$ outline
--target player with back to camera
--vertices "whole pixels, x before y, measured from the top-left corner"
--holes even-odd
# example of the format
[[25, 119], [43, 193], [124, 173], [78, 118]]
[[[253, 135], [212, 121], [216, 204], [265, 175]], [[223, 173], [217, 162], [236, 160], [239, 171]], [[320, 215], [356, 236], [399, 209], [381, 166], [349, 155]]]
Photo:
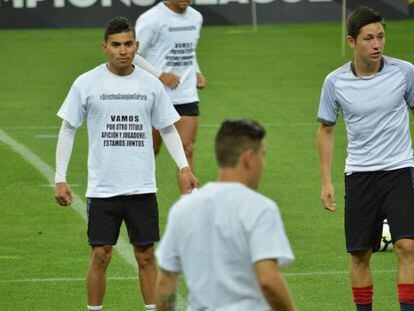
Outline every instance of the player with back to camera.
[[354, 53], [354, 59], [326, 76], [323, 86], [318, 114], [320, 125], [317, 136], [318, 149], [322, 178], [321, 200], [324, 208], [330, 211], [336, 211], [336, 205], [333, 186], [331, 182], [331, 168], [335, 122], [341, 109], [346, 125], [348, 143], [345, 173], [345, 225], [346, 247], [351, 256], [349, 271], [354, 300], [357, 310], [372, 310], [373, 294], [373, 283], [370, 267], [371, 254], [379, 249], [383, 220], [387, 217], [398, 262], [398, 294], [401, 311], [414, 311], [414, 180], [412, 143], [409, 128], [409, 110], [414, 110], [414, 66], [408, 62], [383, 55], [385, 40], [385, 23], [380, 13], [368, 7], [361, 7], [350, 13], [347, 20], [348, 42]]
[[287, 284], [279, 268], [292, 262], [294, 258], [284, 228], [278, 207], [272, 200], [256, 192], [264, 168], [265, 146], [264, 140], [265, 130], [257, 123], [251, 120], [226, 120], [222, 125], [216, 137], [215, 148], [219, 169], [218, 181], [209, 183], [197, 191], [179, 200], [170, 210], [167, 227], [156, 253], [160, 268], [157, 289], [157, 306], [159, 310], [174, 310], [178, 276], [182, 271], [189, 289], [189, 310], [241, 311], [248, 310], [263, 311], [267, 310], [290, 311], [295, 310]]
[[102, 310], [104, 295], [106, 287], [106, 271], [111, 259], [113, 245], [117, 243], [121, 223], [125, 222], [138, 266], [141, 293], [147, 310], [155, 310], [155, 288], [157, 271], [154, 253], [154, 243], [159, 241], [158, 214], [156, 195], [155, 172], [155, 162], [152, 144], [152, 126], [158, 129], [172, 157], [179, 167], [181, 183], [188, 193], [198, 184], [188, 165], [179, 135], [173, 124], [180, 118], [171, 103], [161, 83], [154, 77], [142, 70], [133, 66], [132, 62], [138, 47], [133, 28], [125, 18], [118, 17], [109, 21], [105, 30], [104, 42], [102, 48], [108, 59], [107, 63], [99, 66], [79, 76], [72, 86], [58, 114], [63, 120], [59, 135], [56, 153], [56, 200], [61, 205], [66, 206], [72, 203], [72, 193], [66, 181], [66, 174], [76, 131], [86, 119], [89, 139], [87, 200], [88, 228], [88, 238], [91, 249], [91, 254], [87, 277], [88, 310]]
[[[206, 80], [201, 73], [196, 56], [196, 49], [199, 38], [203, 20], [201, 14], [190, 6], [192, 0], [169, 0], [160, 3], [141, 15], [136, 22], [136, 34], [140, 44], [134, 63], [150, 72], [164, 83], [168, 95], [181, 118], [175, 125], [181, 137], [188, 162], [194, 174], [193, 156], [198, 124], [199, 106], [199, 100], [197, 88], [205, 88]], [[157, 155], [161, 145], [160, 132], [154, 129], [153, 133], [154, 141], [154, 151]]]

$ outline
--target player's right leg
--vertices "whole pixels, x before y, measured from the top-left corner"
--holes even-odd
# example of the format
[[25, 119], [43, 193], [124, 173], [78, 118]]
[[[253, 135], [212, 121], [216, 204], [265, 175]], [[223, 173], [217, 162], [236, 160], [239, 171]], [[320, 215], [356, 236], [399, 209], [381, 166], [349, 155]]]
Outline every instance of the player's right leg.
[[88, 310], [101, 310], [106, 287], [106, 274], [107, 268], [111, 260], [112, 254], [112, 245], [95, 245], [97, 246], [92, 246], [92, 250], [88, 269], [87, 278], [88, 307]]
[[379, 246], [382, 226], [382, 219], [380, 211], [380, 203], [376, 192], [375, 183], [375, 172], [360, 172], [345, 175], [345, 231], [347, 252], [351, 254], [349, 272], [354, 301], [358, 311], [368, 311], [372, 310], [373, 295], [373, 285], [370, 267], [370, 259], [372, 252], [376, 250]]
[[119, 205], [118, 197], [111, 198], [88, 198], [87, 204], [88, 222], [88, 238], [92, 251], [87, 276], [88, 310], [101, 310], [103, 303], [106, 286], [106, 274], [107, 268], [110, 263], [112, 255], [112, 247], [116, 244], [119, 234], [121, 224], [123, 219], [122, 210]]

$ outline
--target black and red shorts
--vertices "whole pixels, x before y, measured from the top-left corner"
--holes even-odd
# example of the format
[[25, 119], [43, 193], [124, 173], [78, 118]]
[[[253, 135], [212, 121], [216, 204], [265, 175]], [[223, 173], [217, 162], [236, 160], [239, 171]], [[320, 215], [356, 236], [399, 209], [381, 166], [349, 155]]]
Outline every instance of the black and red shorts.
[[345, 175], [345, 224], [346, 246], [348, 252], [371, 249], [375, 252], [379, 249], [382, 232], [383, 220], [387, 218], [393, 242], [403, 238], [414, 238], [414, 168], [410, 167], [388, 171], [362, 172], [355, 172]]

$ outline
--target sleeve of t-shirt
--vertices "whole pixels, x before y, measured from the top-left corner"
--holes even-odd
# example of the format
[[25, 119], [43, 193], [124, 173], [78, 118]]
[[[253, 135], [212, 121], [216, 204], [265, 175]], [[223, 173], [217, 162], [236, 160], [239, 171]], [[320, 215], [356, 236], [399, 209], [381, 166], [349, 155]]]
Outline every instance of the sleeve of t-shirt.
[[180, 119], [179, 115], [172, 104], [164, 88], [160, 82], [158, 88], [155, 94], [155, 103], [151, 112], [151, 124], [157, 129], [164, 128], [173, 124]]
[[78, 85], [77, 81], [75, 81], [62, 105], [57, 114], [59, 117], [68, 122], [71, 126], [75, 128], [79, 128], [82, 124], [85, 119], [86, 115], [86, 99], [82, 95], [81, 89]]
[[407, 102], [408, 105], [412, 108], [414, 108], [414, 65], [410, 64], [408, 64], [406, 72], [406, 91], [405, 98]]
[[335, 88], [333, 80], [328, 76], [325, 80], [322, 88], [320, 101], [318, 113], [318, 121], [325, 124], [330, 125], [334, 125], [336, 122], [340, 108], [336, 100], [335, 95]]
[[294, 256], [284, 229], [279, 210], [275, 205], [273, 205], [262, 212], [255, 223], [249, 238], [249, 244], [252, 263], [267, 259], [276, 259], [279, 266], [283, 267], [289, 264], [294, 260]]
[[151, 19], [149, 15], [141, 15], [137, 20], [135, 28], [136, 39], [139, 43], [138, 53], [144, 57], [147, 57], [150, 47], [155, 43], [157, 35], [155, 28], [154, 20]]
[[173, 272], [179, 272], [182, 270], [180, 261], [178, 245], [177, 246], [178, 238], [176, 235], [175, 223], [173, 209], [172, 207], [170, 214], [169, 212], [168, 220], [165, 232], [162, 238], [156, 251], [156, 255], [158, 262], [159, 266], [165, 270]]

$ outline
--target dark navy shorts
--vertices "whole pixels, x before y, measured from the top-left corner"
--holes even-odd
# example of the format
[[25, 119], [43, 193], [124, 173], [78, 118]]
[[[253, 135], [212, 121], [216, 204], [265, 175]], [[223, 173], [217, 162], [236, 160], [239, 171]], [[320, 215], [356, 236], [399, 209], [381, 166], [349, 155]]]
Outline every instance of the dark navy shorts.
[[88, 198], [87, 203], [88, 227], [88, 239], [90, 245], [115, 245], [118, 239], [122, 222], [124, 221], [126, 226], [129, 238], [131, 244], [144, 246], [160, 241], [159, 229], [158, 210], [156, 197], [155, 193], [149, 193], [147, 194], [129, 195], [106, 198]]
[[389, 171], [361, 172], [355, 172], [351, 174], [345, 174], [345, 225], [346, 247], [348, 252], [370, 249], [374, 251], [378, 251], [380, 244], [382, 232], [383, 221], [386, 217], [389, 225], [393, 243], [398, 240], [404, 238], [414, 238], [414, 168], [403, 168]]

